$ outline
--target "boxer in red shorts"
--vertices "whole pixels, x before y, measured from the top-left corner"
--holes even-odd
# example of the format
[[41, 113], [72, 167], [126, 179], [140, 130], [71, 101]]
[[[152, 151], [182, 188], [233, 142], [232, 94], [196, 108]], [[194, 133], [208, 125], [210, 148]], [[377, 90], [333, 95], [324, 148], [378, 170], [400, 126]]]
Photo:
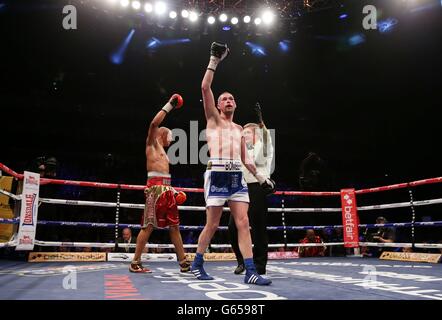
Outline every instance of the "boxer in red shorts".
[[174, 94], [167, 103], [154, 118], [150, 124], [146, 144], [146, 151], [148, 178], [145, 193], [146, 200], [145, 207], [141, 223], [141, 232], [138, 234], [135, 255], [129, 269], [131, 272], [142, 273], [152, 272], [147, 268], [143, 267], [141, 263], [141, 254], [154, 228], [163, 228], [168, 227], [171, 240], [175, 248], [181, 272], [187, 272], [190, 268], [190, 264], [186, 257], [179, 228], [179, 217], [177, 205], [181, 204], [186, 200], [186, 196], [184, 192], [177, 192], [171, 185], [171, 178], [169, 172], [169, 160], [164, 148], [169, 146], [172, 140], [172, 132], [167, 128], [163, 127], [159, 127], [166, 115], [174, 109], [182, 106], [183, 100], [180, 95]]

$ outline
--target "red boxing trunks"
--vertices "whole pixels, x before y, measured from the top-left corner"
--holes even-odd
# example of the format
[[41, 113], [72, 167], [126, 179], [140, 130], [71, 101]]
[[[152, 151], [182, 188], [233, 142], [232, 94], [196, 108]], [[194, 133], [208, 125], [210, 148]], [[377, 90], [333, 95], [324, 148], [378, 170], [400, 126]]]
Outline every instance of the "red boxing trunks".
[[145, 193], [146, 199], [144, 213], [141, 222], [141, 227], [144, 228], [151, 224], [157, 228], [164, 228], [168, 226], [179, 225], [179, 215], [175, 196], [176, 190], [171, 185], [171, 178], [169, 174], [153, 172], [149, 172]]

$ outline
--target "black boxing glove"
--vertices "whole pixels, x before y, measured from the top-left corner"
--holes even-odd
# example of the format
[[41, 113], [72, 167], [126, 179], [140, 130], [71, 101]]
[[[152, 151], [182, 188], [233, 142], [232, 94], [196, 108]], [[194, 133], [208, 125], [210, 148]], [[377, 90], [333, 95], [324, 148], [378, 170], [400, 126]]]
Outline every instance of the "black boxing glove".
[[254, 108], [256, 120], [256, 123], [259, 124], [263, 123], [262, 115], [262, 111], [259, 103], [256, 103], [255, 107]]
[[260, 175], [256, 175], [256, 179], [257, 179], [260, 185], [263, 189], [266, 195], [268, 195], [273, 194], [276, 190], [276, 185], [275, 181], [269, 178], [264, 178], [264, 177]]
[[222, 44], [217, 42], [213, 42], [211, 46], [210, 53], [210, 59], [209, 64], [207, 69], [214, 71], [215, 71], [217, 66], [219, 62], [226, 58], [229, 53], [229, 49], [226, 44]]

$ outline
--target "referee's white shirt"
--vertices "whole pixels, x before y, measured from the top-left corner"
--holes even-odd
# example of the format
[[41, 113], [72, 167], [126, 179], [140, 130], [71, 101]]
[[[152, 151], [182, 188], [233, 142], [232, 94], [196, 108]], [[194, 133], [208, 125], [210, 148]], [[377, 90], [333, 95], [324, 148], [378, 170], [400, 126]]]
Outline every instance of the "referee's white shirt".
[[[264, 128], [255, 127], [255, 144], [251, 146], [247, 145], [247, 151], [250, 159], [254, 159], [254, 162], [257, 169], [258, 174], [260, 174], [267, 178], [270, 178], [271, 168], [272, 163], [274, 154], [274, 150], [271, 137], [270, 132], [267, 128], [263, 127]], [[249, 171], [243, 164], [242, 169], [246, 183], [254, 183], [258, 182], [257, 180]], [[265, 139], [267, 143], [263, 143]]]

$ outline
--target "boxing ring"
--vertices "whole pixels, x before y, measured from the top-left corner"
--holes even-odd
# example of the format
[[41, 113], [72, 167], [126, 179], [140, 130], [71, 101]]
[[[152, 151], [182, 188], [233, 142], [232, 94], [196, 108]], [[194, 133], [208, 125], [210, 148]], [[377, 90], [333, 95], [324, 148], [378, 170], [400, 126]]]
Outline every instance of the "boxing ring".
[[[359, 247], [376, 247], [441, 249], [442, 243], [416, 243], [415, 230], [422, 227], [441, 227], [442, 221], [417, 221], [415, 211], [419, 207], [442, 204], [442, 198], [415, 200], [414, 187], [442, 183], [442, 177], [374, 188], [336, 192], [277, 191], [274, 196], [281, 198], [280, 207], [269, 208], [269, 214], [281, 214], [281, 226], [268, 226], [268, 230], [283, 232], [283, 243], [270, 243], [269, 248], [285, 248], [284, 252], [270, 252], [266, 277], [272, 279], [272, 285], [265, 288], [244, 284], [242, 275], [235, 275], [233, 271], [237, 261], [207, 261], [204, 268], [216, 279], [212, 281], [199, 281], [190, 273], [180, 273], [174, 254], [147, 254], [147, 263], [153, 274], [133, 274], [128, 271], [129, 258], [123, 253], [118, 254], [119, 260], [109, 259], [109, 253], [100, 255], [105, 257], [102, 261], [80, 262], [46, 262], [34, 263], [0, 258], [0, 299], [15, 300], [123, 300], [127, 299], [176, 300], [235, 300], [239, 299], [266, 300], [442, 300], [442, 264], [402, 261], [380, 260], [376, 258], [360, 258]], [[351, 224], [346, 220], [346, 206], [353, 203], [346, 191], [359, 199], [365, 195], [400, 189], [408, 190], [407, 201], [383, 204], [359, 206], [353, 201], [355, 213], [362, 214], [388, 209], [409, 208], [411, 220], [407, 222], [378, 224], [360, 224], [358, 217], [354, 220], [357, 229], [386, 227], [410, 228], [412, 242], [387, 243], [368, 242], [357, 239], [352, 242], [347, 239], [336, 242], [314, 243], [288, 243], [287, 234], [292, 231], [312, 229], [316, 230], [349, 228]], [[100, 207], [115, 208], [115, 223], [95, 223], [83, 221], [58, 221], [37, 219], [36, 225], [84, 228], [112, 228], [115, 232], [116, 242], [120, 228], [140, 229], [139, 224], [120, 224], [120, 209], [144, 210], [144, 204], [120, 202], [121, 194], [126, 190], [144, 191], [145, 185], [133, 185], [40, 178], [39, 189], [48, 184], [65, 185], [89, 188], [114, 189], [116, 193], [115, 202], [76, 200], [48, 198], [38, 198], [39, 202], [54, 205], [77, 206], [79, 211], [83, 207]], [[288, 214], [312, 214], [342, 213], [342, 224], [331, 225], [293, 226], [286, 223]], [[341, 197], [341, 207], [325, 208], [287, 208], [285, 199], [296, 196], [303, 197]], [[300, 258], [290, 250], [294, 248], [316, 246], [345, 247], [347, 256], [335, 257]], [[40, 247], [50, 247], [115, 248], [115, 243], [46, 241], [35, 239], [34, 245]], [[17, 232], [9, 241], [0, 243], [0, 249], [13, 250], [18, 244]], [[24, 176], [0, 163], [0, 170], [18, 180], [22, 180]], [[204, 214], [205, 206], [179, 206], [179, 211], [189, 211]], [[16, 194], [0, 189], [0, 193], [18, 202], [23, 201], [21, 194]], [[202, 193], [204, 189], [175, 187], [177, 191], [192, 193]], [[10, 219], [0, 218], [0, 224], [20, 224], [20, 217]], [[203, 230], [202, 225], [188, 226], [181, 223], [180, 230]], [[169, 244], [158, 244], [148, 243], [147, 248], [174, 248]], [[211, 250], [230, 248], [230, 244], [211, 244]], [[118, 244], [119, 248], [135, 247], [135, 244]], [[185, 244], [184, 249], [195, 249], [197, 244]], [[46, 253], [35, 252], [35, 257], [40, 258]], [[219, 226], [220, 231], [226, 231], [227, 226]], [[203, 215], [200, 221], [206, 221]], [[93, 251], [90, 255], [99, 255]]]

